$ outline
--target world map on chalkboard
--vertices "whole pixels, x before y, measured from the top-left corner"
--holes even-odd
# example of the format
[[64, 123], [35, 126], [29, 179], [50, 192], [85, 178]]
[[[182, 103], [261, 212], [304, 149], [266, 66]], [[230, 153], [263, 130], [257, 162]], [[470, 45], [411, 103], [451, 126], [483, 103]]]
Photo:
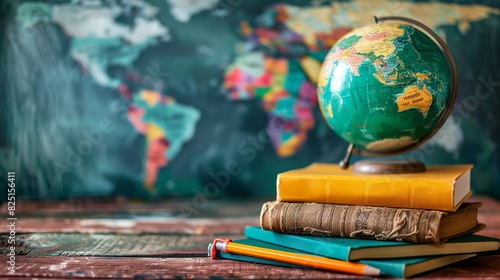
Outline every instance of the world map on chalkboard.
[[495, 92], [499, 90], [500, 5], [494, 1], [421, 2], [417, 1], [303, 1], [278, 2], [258, 1], [184, 1], [178, 0], [74, 1], [7, 1], [0, 13], [2, 18], [1, 61], [3, 81], [0, 123], [4, 133], [0, 134], [1, 170], [18, 172], [19, 196], [37, 199], [64, 199], [85, 196], [124, 196], [132, 198], [165, 198], [203, 195], [209, 198], [224, 196], [273, 196], [276, 173], [318, 162], [339, 162], [348, 145], [331, 131], [321, 116], [316, 93], [321, 64], [331, 47], [344, 35], [354, 29], [371, 23], [373, 16], [395, 15], [414, 18], [429, 26], [447, 41], [459, 68], [459, 93], [454, 111], [439, 133], [421, 148], [402, 157], [421, 160], [429, 164], [474, 163], [473, 184], [476, 192], [500, 197], [499, 152], [499, 99]]

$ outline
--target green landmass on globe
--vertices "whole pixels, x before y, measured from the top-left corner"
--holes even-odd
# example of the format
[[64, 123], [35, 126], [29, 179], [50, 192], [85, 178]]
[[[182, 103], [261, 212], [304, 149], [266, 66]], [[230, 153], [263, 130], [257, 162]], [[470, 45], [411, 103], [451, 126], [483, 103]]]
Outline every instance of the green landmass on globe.
[[439, 45], [423, 32], [409, 25], [398, 23], [375, 23], [349, 32], [334, 45], [324, 61], [318, 81], [318, 100], [324, 117], [331, 128], [345, 140], [365, 150], [376, 152], [389, 152], [399, 150], [415, 143], [433, 131], [443, 118], [448, 107], [452, 105], [451, 74], [447, 60]]

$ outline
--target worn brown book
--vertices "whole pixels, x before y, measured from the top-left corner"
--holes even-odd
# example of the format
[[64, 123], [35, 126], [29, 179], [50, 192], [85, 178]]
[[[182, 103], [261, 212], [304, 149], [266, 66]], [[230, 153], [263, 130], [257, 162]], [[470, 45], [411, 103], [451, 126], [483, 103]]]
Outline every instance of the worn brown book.
[[381, 240], [393, 240], [417, 243], [442, 243], [449, 239], [466, 235], [484, 229], [485, 225], [477, 222], [477, 212], [482, 203], [464, 203], [456, 212], [449, 212], [413, 209], [344, 205], [309, 203], [293, 203], [272, 201], [263, 205], [260, 217], [262, 229], [281, 233], [337, 237], [374, 239]]

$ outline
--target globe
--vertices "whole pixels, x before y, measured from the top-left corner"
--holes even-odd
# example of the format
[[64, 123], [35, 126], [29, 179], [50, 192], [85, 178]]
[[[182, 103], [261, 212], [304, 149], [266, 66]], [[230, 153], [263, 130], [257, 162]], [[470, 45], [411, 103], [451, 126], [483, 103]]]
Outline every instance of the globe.
[[450, 60], [434, 37], [407, 23], [397, 22], [381, 22], [368, 25], [352, 31], [338, 40], [328, 53], [323, 63], [318, 81], [318, 99], [323, 116], [330, 127], [342, 138], [369, 154], [384, 154], [402, 151], [419, 143], [431, 136], [446, 119], [454, 100], [453, 72], [450, 68]]

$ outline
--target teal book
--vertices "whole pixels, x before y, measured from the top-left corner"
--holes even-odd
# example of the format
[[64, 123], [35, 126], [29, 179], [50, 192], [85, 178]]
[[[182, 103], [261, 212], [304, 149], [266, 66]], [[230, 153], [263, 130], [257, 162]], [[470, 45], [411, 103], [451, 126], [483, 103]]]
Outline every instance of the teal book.
[[277, 233], [270, 231], [264, 230], [259, 227], [247, 227], [245, 230], [245, 236], [249, 238], [277, 245], [307, 252], [316, 255], [348, 261], [364, 259], [379, 259], [441, 255], [475, 253], [498, 250], [500, 247], [500, 240], [495, 238], [487, 237], [474, 234], [451, 240], [446, 243], [438, 244], [421, 244], [393, 241], [383, 241], [363, 239], [323, 237]]
[[[411, 277], [428, 271], [454, 263], [470, 258], [477, 254], [459, 254], [455, 255], [451, 255], [428, 257], [391, 259], [379, 260], [362, 260], [358, 262], [380, 269], [382, 273], [381, 275], [399, 278]], [[274, 261], [261, 258], [219, 251], [216, 251], [216, 258], [263, 264], [287, 267], [296, 268], [309, 268], [278, 261]], [[243, 239], [239, 240], [235, 240], [232, 242], [248, 245], [283, 251], [308, 255], [314, 255], [309, 253], [280, 246], [252, 239]], [[211, 248], [212, 244], [209, 244], [208, 249], [208, 255], [211, 256]]]
[[410, 277], [442, 267], [476, 256], [476, 254], [453, 254], [455, 255], [450, 255], [426, 257], [406, 258], [375, 260], [361, 260], [360, 262], [380, 269], [383, 273], [383, 275], [399, 278], [403, 278]]

